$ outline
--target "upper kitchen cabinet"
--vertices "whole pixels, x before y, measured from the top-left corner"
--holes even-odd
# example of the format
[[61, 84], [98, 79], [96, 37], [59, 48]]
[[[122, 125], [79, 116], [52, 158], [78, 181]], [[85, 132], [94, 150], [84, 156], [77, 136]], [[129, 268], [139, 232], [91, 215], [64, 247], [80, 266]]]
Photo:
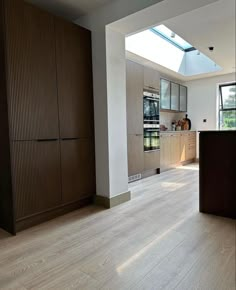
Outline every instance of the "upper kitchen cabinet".
[[60, 125], [60, 134], [61, 138], [84, 138], [93, 137], [94, 133], [93, 124], [93, 98], [92, 75], [91, 37], [90, 31], [59, 18], [55, 19], [56, 41], [57, 68], [58, 86], [59, 113]]
[[161, 89], [160, 93], [161, 101], [161, 109], [166, 110], [175, 111], [186, 112], [187, 110], [187, 87], [184, 86], [179, 84], [165, 79], [161, 79]]
[[179, 99], [180, 101], [179, 94], [179, 84], [171, 82], [171, 110], [178, 111], [179, 109]]
[[144, 67], [144, 87], [149, 88], [147, 89], [152, 89], [159, 90], [160, 86], [160, 76], [159, 72], [153, 69], [148, 67]]
[[7, 70], [8, 92], [8, 102], [10, 126], [10, 136], [12, 140], [25, 140], [55, 138], [59, 137], [58, 122], [57, 93], [56, 68], [55, 43], [54, 24], [54, 17], [46, 12], [43, 11], [21, 1], [11, 0], [4, 2], [5, 13], [5, 47], [7, 52], [6, 56], [8, 68]]
[[185, 112], [187, 112], [187, 87], [180, 85], [180, 111]]
[[126, 80], [127, 96], [126, 101], [127, 99], [127, 128], [128, 134], [143, 134], [143, 66], [128, 60], [126, 63]]
[[161, 89], [160, 93], [161, 99], [161, 109], [171, 110], [169, 109], [171, 109], [170, 105], [171, 107], [171, 82], [169, 80], [161, 79]]

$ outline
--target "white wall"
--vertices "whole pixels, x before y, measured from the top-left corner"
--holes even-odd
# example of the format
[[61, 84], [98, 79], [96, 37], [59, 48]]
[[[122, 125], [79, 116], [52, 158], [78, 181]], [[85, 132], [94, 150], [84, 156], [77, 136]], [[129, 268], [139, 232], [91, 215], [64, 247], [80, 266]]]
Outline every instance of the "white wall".
[[185, 68], [184, 75], [189, 76], [195, 75], [197, 74], [201, 74], [214, 72], [222, 70], [222, 69], [219, 65], [215, 64], [215, 62], [205, 55], [201, 53], [198, 56], [196, 51], [191, 51], [185, 54], [185, 61], [186, 65]]
[[[124, 44], [125, 34], [121, 27], [128, 28], [129, 32], [135, 32], [140, 28], [140, 24], [143, 29], [154, 24], [168, 19], [208, 4], [216, 2], [218, 0], [163, 0], [145, 0], [141, 1], [133, 0], [117, 0], [111, 2], [97, 10], [77, 20], [76, 23], [86, 27], [92, 31], [93, 74], [94, 82], [95, 137], [97, 194], [98, 195], [110, 198], [128, 190], [127, 157], [127, 147], [125, 103], [126, 94], [125, 73], [125, 53]], [[121, 18], [125, 16], [125, 20], [120, 21], [111, 27], [111, 23]], [[131, 17], [130, 21], [122, 26], [123, 21], [127, 20]], [[108, 24], [112, 30], [106, 30]]]
[[[221, 83], [230, 82], [235, 81], [236, 77], [234, 73], [228, 74], [220, 76], [208, 78], [201, 79], [187, 82], [185, 84], [188, 88], [188, 115], [192, 122], [192, 128], [196, 130], [214, 130], [218, 128], [217, 124], [218, 116], [217, 112], [218, 110], [218, 93], [217, 86]], [[206, 123], [203, 122], [203, 119], [207, 119]], [[198, 145], [197, 147], [197, 158], [198, 156]]]
[[110, 150], [109, 151], [110, 184], [110, 197], [126, 192], [128, 189], [127, 183], [128, 183], [127, 136], [127, 125], [126, 118], [127, 114], [126, 109], [126, 77], [125, 70], [126, 72], [125, 49], [125, 39], [123, 34], [112, 30], [107, 27], [106, 30], [107, 72], [107, 89], [108, 111], [108, 142]]

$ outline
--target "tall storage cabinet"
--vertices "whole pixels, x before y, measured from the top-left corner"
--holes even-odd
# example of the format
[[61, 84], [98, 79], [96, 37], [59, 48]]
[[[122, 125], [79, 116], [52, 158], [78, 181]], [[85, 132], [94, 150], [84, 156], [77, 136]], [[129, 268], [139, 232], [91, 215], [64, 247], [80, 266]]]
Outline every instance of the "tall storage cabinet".
[[90, 31], [58, 18], [21, 0], [0, 0], [0, 69], [1, 73], [0, 84], [0, 143], [1, 147], [0, 160], [0, 227], [12, 233], [77, 208], [90, 202], [95, 192], [95, 165], [93, 121], [92, 68]]
[[40, 139], [59, 138], [57, 99], [56, 63], [55, 48], [54, 17], [51, 15], [30, 5], [25, 5], [19, 0], [14, 0], [7, 1], [3, 1], [5, 9], [5, 35], [6, 39], [5, 43], [8, 87], [8, 100], [10, 131], [11, 140], [25, 140]]
[[144, 77], [143, 66], [128, 60], [126, 63], [126, 73], [127, 103], [127, 125], [128, 139], [127, 137], [128, 145], [127, 143], [128, 151], [128, 174], [129, 176], [137, 174], [144, 171], [144, 166], [143, 131], [143, 95]]

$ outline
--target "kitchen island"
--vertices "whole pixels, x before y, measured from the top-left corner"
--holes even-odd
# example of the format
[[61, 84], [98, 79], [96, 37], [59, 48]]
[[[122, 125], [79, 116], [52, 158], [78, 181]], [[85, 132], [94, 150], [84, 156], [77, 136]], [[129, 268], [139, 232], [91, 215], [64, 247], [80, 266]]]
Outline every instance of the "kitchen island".
[[232, 218], [236, 219], [236, 131], [200, 131], [199, 163], [200, 167], [200, 212]]

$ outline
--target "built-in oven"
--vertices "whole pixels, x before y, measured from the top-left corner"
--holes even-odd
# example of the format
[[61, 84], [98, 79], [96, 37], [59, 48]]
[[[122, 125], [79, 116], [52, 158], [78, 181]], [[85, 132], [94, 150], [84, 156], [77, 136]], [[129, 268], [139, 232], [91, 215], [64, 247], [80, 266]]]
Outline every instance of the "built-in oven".
[[152, 121], [151, 122], [159, 121], [160, 117], [160, 96], [158, 91], [156, 92], [148, 91], [144, 91], [143, 94], [143, 104], [144, 122]]
[[158, 91], [144, 91], [143, 96], [143, 107], [144, 123], [143, 121], [144, 127], [144, 151], [146, 152], [160, 149], [160, 96]]
[[160, 136], [159, 125], [155, 124], [145, 124], [144, 127], [144, 150], [145, 152], [149, 151], [158, 150], [160, 149]]

